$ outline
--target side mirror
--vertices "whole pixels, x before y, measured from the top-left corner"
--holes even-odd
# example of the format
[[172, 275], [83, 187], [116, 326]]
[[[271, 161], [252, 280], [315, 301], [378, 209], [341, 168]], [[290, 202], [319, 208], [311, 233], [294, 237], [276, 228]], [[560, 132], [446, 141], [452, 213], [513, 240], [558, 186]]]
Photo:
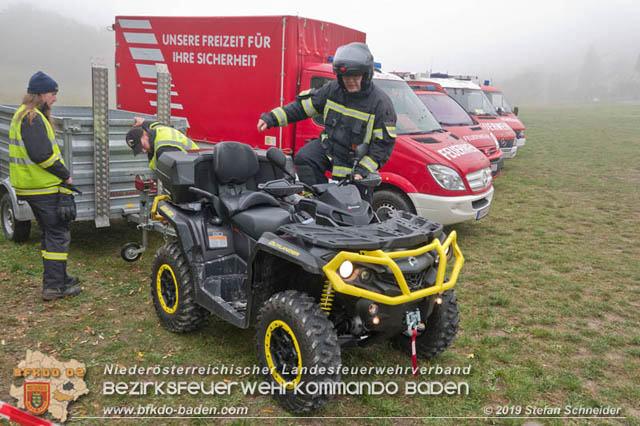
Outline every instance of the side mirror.
[[516, 105], [513, 109], [513, 113], [517, 116], [519, 111], [519, 109]]
[[267, 151], [266, 156], [269, 161], [275, 165], [280, 168], [285, 168], [287, 160], [285, 155], [279, 148], [272, 147]]
[[295, 180], [295, 176], [294, 176], [288, 171], [286, 167], [287, 163], [287, 158], [285, 154], [278, 148], [273, 147], [268, 150], [266, 154], [266, 158], [273, 164], [281, 170], [288, 176]]
[[504, 109], [501, 107], [497, 107], [496, 110], [498, 114], [499, 115], [503, 115], [504, 113]]

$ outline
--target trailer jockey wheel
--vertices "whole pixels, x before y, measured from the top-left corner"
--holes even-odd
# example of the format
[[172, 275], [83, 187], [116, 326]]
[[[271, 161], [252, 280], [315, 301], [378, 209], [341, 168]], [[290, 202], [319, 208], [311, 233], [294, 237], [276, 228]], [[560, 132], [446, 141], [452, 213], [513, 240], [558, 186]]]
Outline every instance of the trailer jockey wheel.
[[140, 245], [136, 243], [127, 243], [122, 247], [121, 252], [121, 256], [125, 261], [130, 262], [134, 262], [138, 260], [141, 256], [143, 252]]

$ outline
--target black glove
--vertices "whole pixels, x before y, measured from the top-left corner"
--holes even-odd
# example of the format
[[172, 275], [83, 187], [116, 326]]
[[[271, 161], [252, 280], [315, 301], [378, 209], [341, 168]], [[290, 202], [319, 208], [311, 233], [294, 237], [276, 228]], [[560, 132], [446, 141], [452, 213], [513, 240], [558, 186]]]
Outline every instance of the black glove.
[[58, 196], [57, 214], [59, 219], [64, 222], [69, 222], [75, 220], [77, 211], [76, 210], [76, 206], [73, 194], [59, 193]]

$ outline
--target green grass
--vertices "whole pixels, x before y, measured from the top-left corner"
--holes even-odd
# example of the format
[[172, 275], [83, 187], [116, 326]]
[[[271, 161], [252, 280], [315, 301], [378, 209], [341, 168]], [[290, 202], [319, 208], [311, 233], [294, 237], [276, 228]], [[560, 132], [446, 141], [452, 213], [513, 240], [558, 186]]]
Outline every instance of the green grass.
[[[473, 366], [469, 376], [346, 376], [349, 381], [395, 381], [402, 386], [405, 381], [468, 381], [469, 396], [405, 396], [403, 390], [396, 395], [337, 396], [318, 416], [426, 417], [425, 425], [435, 422], [428, 417], [482, 417], [484, 406], [619, 406], [626, 420], [593, 420], [593, 424], [640, 424], [640, 326], [638, 321], [640, 308], [640, 139], [640, 105], [593, 105], [523, 108], [520, 116], [527, 127], [527, 144], [514, 159], [506, 161], [504, 175], [495, 181], [495, 198], [488, 217], [479, 222], [454, 225], [466, 261], [456, 289], [461, 309], [460, 332], [452, 347], [441, 356], [418, 365], [450, 367]], [[83, 279], [84, 292], [76, 298], [45, 304], [40, 299], [41, 262], [35, 228], [27, 244], [0, 243], [0, 289], [2, 293], [0, 371], [0, 399], [14, 404], [9, 392], [13, 369], [29, 349], [37, 349], [61, 360], [76, 359], [87, 364], [90, 393], [71, 405], [69, 417], [101, 416], [103, 406], [150, 404], [229, 406], [248, 406], [250, 417], [289, 416], [269, 396], [245, 396], [238, 392], [222, 396], [102, 396], [103, 382], [111, 380], [136, 380], [102, 375], [105, 364], [118, 363], [127, 366], [251, 365], [255, 363], [254, 330], [239, 330], [213, 316], [202, 330], [184, 335], [174, 335], [159, 327], [148, 291], [152, 255], [163, 240], [152, 235], [150, 249], [138, 263], [124, 263], [118, 254], [122, 244], [141, 238], [133, 225], [116, 220], [109, 229], [95, 230], [90, 223], [73, 223], [69, 270]], [[411, 361], [388, 343], [362, 349], [342, 348], [342, 359], [345, 366], [410, 366]], [[257, 381], [259, 376], [230, 374], [210, 377], [148, 376], [138, 380]], [[485, 419], [449, 419], [448, 424], [477, 424]], [[522, 424], [523, 419], [495, 419], [495, 424]], [[544, 424], [565, 424], [565, 419], [543, 419]], [[281, 420], [289, 425], [299, 420]], [[157, 421], [137, 419], [134, 423]], [[586, 420], [571, 420], [580, 425]]]

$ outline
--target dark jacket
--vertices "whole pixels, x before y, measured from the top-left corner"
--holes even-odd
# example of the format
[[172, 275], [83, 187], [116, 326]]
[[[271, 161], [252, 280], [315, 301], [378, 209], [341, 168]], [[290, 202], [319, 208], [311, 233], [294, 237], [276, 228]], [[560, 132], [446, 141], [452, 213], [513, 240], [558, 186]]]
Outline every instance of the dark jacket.
[[380, 168], [386, 163], [393, 150], [396, 134], [396, 114], [392, 103], [388, 96], [372, 82], [365, 90], [352, 94], [341, 88], [336, 79], [319, 88], [301, 92], [294, 101], [281, 108], [279, 107], [261, 116], [269, 127], [283, 126], [314, 116], [323, 116], [325, 128], [321, 133], [321, 137], [333, 164], [348, 167], [352, 165], [353, 154], [356, 146], [362, 143], [370, 143], [368, 154], [355, 171], [359, 173], [367, 174]]

